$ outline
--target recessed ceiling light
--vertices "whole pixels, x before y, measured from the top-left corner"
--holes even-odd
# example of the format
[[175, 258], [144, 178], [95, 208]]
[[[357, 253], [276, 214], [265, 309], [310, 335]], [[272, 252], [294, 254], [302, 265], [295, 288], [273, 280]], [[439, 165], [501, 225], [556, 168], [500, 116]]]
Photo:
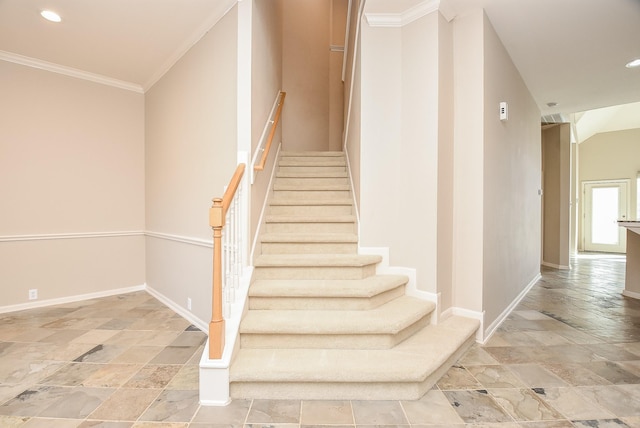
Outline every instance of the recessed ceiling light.
[[556, 102], [548, 102], [547, 105], [549, 107], [554, 107], [558, 105], [558, 103]]
[[633, 68], [640, 67], [640, 58], [636, 59], [635, 59], [626, 64], [626, 67], [629, 68]]
[[61, 17], [56, 13], [52, 11], [48, 10], [44, 10], [42, 11], [41, 12], [41, 16], [49, 21], [59, 23], [57, 22], [61, 22]]

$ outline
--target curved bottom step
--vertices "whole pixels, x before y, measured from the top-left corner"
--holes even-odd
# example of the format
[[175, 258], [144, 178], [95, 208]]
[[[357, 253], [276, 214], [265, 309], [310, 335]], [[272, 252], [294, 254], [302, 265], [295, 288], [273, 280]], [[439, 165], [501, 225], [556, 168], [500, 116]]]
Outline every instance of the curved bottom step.
[[231, 368], [230, 379], [231, 398], [284, 399], [333, 399], [356, 400], [409, 400], [418, 399], [432, 387], [475, 341], [475, 333], [479, 325], [478, 321], [459, 317], [452, 317], [438, 325], [430, 325], [390, 350], [288, 349], [241, 349]]

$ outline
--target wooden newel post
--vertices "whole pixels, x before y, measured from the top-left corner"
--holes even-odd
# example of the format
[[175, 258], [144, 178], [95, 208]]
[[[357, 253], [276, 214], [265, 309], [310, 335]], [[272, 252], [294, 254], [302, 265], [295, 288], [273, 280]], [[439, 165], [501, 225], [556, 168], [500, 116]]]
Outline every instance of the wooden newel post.
[[209, 359], [221, 359], [225, 344], [225, 323], [223, 315], [222, 262], [222, 250], [221, 245], [222, 229], [224, 225], [225, 219], [223, 206], [221, 198], [213, 199], [213, 205], [210, 209], [210, 225], [213, 229], [213, 281], [212, 304], [212, 318], [209, 327]]

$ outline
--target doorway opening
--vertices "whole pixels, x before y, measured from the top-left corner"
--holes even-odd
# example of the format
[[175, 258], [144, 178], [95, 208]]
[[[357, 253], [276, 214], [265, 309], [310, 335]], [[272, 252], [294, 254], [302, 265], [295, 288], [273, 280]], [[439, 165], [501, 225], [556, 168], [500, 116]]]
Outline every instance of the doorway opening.
[[604, 181], [586, 181], [582, 182], [583, 204], [583, 251], [618, 253], [626, 253], [626, 230], [618, 225], [618, 220], [624, 220], [628, 219], [629, 180], [608, 180]]

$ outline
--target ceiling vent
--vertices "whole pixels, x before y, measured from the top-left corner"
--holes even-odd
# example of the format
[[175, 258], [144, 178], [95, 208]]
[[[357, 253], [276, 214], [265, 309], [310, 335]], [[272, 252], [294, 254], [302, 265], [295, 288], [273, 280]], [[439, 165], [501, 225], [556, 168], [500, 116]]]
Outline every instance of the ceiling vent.
[[564, 114], [560, 113], [555, 113], [557, 114], [546, 115], [542, 116], [541, 119], [542, 124], [567, 123], [571, 122], [568, 116]]

